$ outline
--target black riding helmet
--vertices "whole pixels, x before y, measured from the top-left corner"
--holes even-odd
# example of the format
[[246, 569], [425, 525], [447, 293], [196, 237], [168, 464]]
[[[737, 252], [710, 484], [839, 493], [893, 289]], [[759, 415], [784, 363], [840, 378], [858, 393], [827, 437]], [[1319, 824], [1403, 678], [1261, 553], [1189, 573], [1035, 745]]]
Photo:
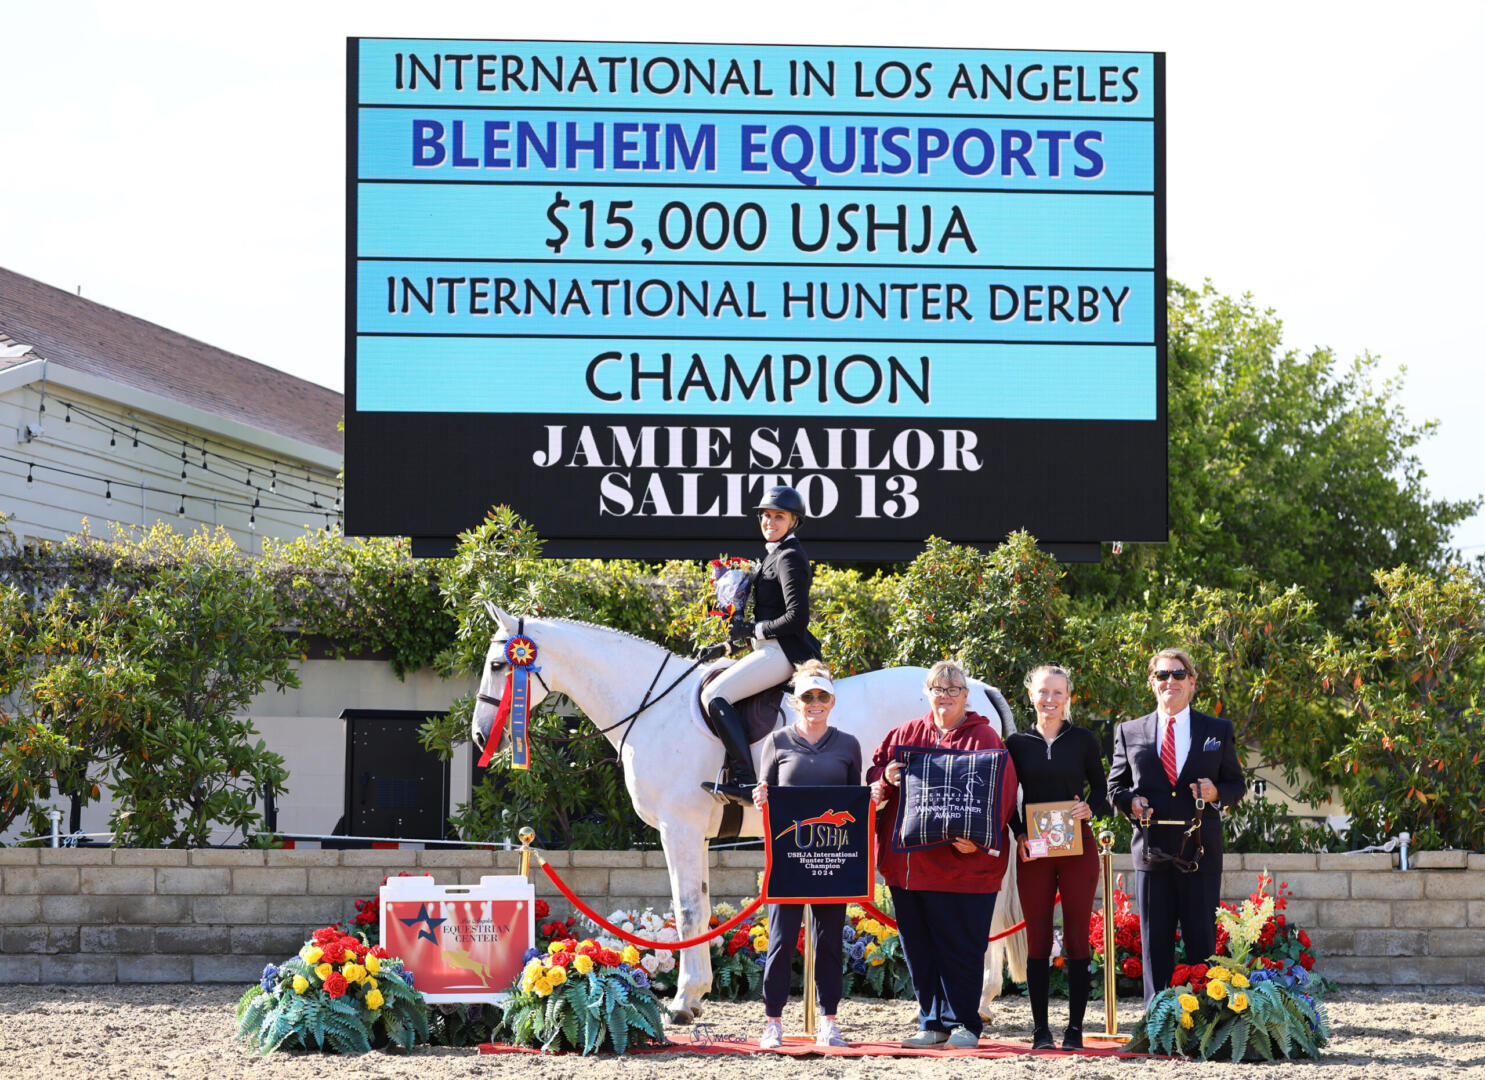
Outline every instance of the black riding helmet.
[[767, 509], [782, 510], [793, 514], [801, 523], [807, 518], [804, 502], [798, 491], [791, 487], [782, 484], [768, 489], [759, 503], [754, 507], [755, 513]]

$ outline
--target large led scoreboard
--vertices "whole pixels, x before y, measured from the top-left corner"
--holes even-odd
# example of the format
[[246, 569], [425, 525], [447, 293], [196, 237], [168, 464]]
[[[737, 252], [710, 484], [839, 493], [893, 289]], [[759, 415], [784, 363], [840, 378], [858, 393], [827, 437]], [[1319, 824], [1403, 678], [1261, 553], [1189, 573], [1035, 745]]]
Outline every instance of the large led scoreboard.
[[1020, 527], [1068, 552], [1101, 540], [1165, 540], [1166, 484], [1163, 55], [1158, 53], [614, 43], [352, 39], [348, 44], [346, 531], [410, 536], [432, 553], [504, 502], [532, 521], [555, 555], [709, 556], [754, 535], [750, 509], [765, 487], [789, 482], [808, 502], [811, 555], [861, 559], [911, 557], [928, 535], [987, 545]]

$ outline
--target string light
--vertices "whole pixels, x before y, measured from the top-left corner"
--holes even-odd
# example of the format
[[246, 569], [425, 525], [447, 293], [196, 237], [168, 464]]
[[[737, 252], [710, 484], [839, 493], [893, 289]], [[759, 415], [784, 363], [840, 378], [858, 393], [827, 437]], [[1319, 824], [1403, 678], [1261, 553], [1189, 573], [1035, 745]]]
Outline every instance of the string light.
[[136, 425], [133, 429], [133, 447], [136, 448], [139, 446], [139, 430]]
[[185, 495], [183, 491], [179, 497], [179, 504], [177, 512], [178, 517], [184, 517], [186, 511], [184, 501]]
[[112, 496], [111, 491], [111, 481], [105, 480], [105, 496], [106, 500], [111, 500]]
[[65, 423], [72, 423], [71, 412], [71, 407], [69, 403], [66, 407], [66, 410], [64, 418]]
[[34, 481], [33, 472], [34, 464], [28, 464], [28, 468], [27, 483], [33, 483]]

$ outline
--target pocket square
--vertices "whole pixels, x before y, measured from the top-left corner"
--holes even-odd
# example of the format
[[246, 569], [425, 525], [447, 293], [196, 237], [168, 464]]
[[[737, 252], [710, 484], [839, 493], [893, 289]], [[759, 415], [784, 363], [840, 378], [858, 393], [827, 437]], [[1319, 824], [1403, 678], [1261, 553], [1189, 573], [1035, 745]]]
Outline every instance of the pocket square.
[[1216, 737], [1208, 737], [1205, 741], [1202, 751], [1212, 751], [1221, 749], [1221, 740]]

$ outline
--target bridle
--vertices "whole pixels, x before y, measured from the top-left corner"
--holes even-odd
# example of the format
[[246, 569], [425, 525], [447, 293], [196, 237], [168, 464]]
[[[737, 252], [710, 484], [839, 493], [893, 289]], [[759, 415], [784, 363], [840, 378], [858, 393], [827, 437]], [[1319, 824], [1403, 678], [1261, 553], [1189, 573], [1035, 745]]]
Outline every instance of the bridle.
[[[629, 734], [640, 715], [663, 700], [703, 663], [700, 659], [694, 661], [657, 695], [653, 692], [673, 655], [667, 649], [638, 707], [612, 724], [587, 733], [569, 736], [529, 735], [534, 740], [556, 744], [574, 744], [602, 737], [623, 725], [628, 725], [621, 736], [617, 751], [620, 760]], [[502, 700], [478, 691], [476, 699], [499, 709]], [[534, 676], [548, 694], [553, 693], [538, 671], [532, 671]], [[524, 636], [524, 616], [518, 619], [518, 636]], [[510, 666], [508, 662], [491, 663], [491, 671]], [[504, 731], [497, 733], [492, 729], [489, 738], [503, 738]]]
[[[1188, 821], [1161, 819], [1135, 820], [1141, 832], [1143, 850], [1142, 859], [1145, 864], [1154, 865], [1169, 863], [1179, 872], [1190, 873], [1197, 871], [1204, 852], [1204, 846], [1200, 832], [1207, 805], [1218, 805], [1220, 814], [1220, 804], [1209, 804], [1198, 796], [1195, 801], [1195, 815]], [[1184, 829], [1176, 853], [1168, 853], [1152, 844], [1149, 837], [1149, 829], [1151, 825], [1180, 827]], [[1188, 859], [1186, 854], [1194, 837], [1195, 853]]]

